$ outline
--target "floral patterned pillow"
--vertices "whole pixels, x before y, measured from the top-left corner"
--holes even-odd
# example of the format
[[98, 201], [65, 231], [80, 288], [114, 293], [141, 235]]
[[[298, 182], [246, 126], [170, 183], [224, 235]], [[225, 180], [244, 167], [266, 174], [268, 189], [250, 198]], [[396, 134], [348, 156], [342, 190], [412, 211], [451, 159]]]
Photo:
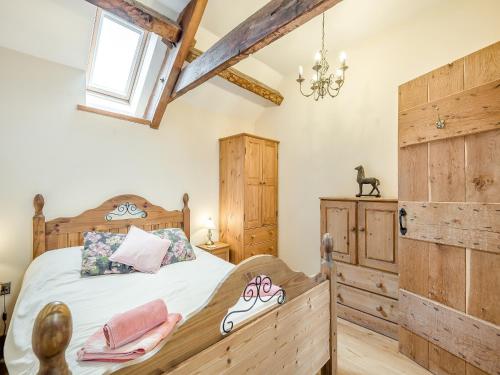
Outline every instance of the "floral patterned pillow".
[[110, 261], [109, 258], [119, 247], [125, 239], [126, 235], [122, 234], [103, 232], [86, 232], [83, 234], [84, 238], [84, 247], [82, 251], [82, 259], [81, 276], [84, 277], [95, 276], [109, 274], [122, 274], [134, 272], [134, 269], [130, 266], [115, 262]]
[[175, 263], [184, 261], [188, 261], [196, 259], [196, 257], [193, 249], [183, 230], [179, 228], [167, 228], [153, 231], [152, 233], [164, 239], [168, 239], [172, 242], [162, 262], [162, 266]]

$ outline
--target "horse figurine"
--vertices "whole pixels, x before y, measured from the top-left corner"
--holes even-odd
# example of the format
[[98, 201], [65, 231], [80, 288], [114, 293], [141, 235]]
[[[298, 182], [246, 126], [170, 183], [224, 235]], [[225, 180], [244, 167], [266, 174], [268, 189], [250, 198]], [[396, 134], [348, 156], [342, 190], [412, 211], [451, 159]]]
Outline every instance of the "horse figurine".
[[[380, 197], [381, 195], [379, 190], [378, 187], [380, 184], [379, 180], [376, 178], [366, 178], [363, 166], [359, 166], [354, 169], [357, 170], [357, 182], [359, 186], [359, 193], [355, 195], [357, 196], [355, 197], [367, 196], [371, 196]], [[363, 185], [366, 185], [364, 184], [371, 185], [372, 189], [369, 194], [363, 194]], [[378, 194], [372, 195], [372, 194], [375, 190]]]

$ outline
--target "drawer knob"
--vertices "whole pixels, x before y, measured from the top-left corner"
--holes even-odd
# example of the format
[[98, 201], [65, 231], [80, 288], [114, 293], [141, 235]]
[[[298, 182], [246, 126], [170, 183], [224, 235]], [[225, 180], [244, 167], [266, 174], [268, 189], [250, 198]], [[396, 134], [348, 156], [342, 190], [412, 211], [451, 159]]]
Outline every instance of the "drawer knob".
[[342, 272], [338, 272], [337, 275], [337, 277], [342, 278], [343, 278], [343, 276]]
[[274, 247], [272, 246], [268, 248], [270, 249], [268, 250], [273, 251], [274, 249]]
[[377, 306], [376, 309], [376, 311], [380, 312], [384, 311], [383, 310], [382, 306]]
[[252, 251], [251, 256], [254, 256], [256, 254], [253, 252]]
[[359, 230], [360, 232], [364, 232], [365, 230], [365, 228], [360, 228]]
[[339, 300], [343, 300], [343, 299], [340, 293], [339, 294], [338, 292], [337, 297]]
[[274, 233], [271, 229], [269, 232], [270, 235], [273, 235]]
[[376, 283], [376, 285], [377, 288], [382, 288], [383, 286], [384, 285], [380, 282]]
[[256, 236], [254, 235], [249, 236], [252, 238], [250, 239], [255, 239]]

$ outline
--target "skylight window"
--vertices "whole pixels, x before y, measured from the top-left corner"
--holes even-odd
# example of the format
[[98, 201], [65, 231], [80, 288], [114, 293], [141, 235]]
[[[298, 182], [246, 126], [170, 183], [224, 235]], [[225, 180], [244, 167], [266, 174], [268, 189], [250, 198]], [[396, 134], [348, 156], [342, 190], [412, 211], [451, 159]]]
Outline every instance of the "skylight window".
[[137, 27], [108, 13], [100, 11], [97, 16], [96, 25], [94, 31], [90, 64], [88, 71], [87, 90], [119, 100], [129, 102], [136, 84], [139, 70], [143, 57], [148, 33]]

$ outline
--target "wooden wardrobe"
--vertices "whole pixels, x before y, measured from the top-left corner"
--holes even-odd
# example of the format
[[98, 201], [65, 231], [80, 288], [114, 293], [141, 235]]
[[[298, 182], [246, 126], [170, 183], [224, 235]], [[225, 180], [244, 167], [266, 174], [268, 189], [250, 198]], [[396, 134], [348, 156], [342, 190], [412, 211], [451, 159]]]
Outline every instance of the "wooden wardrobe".
[[400, 307], [400, 351], [435, 374], [473, 375], [500, 374], [500, 41], [404, 84], [399, 87], [399, 204], [402, 226], [399, 236]]
[[334, 242], [333, 255], [337, 269], [337, 316], [396, 339], [398, 335], [398, 260], [397, 237], [397, 200], [376, 198], [326, 198], [320, 198], [320, 210], [321, 236], [328, 231], [333, 237]]
[[220, 176], [219, 199], [219, 237], [221, 241], [230, 244], [230, 261], [236, 264], [249, 257], [260, 254], [269, 254], [277, 256], [278, 252], [277, 246], [278, 230], [277, 226], [278, 206], [278, 141], [264, 138], [244, 133], [224, 138], [219, 140], [220, 154], [219, 172]]

